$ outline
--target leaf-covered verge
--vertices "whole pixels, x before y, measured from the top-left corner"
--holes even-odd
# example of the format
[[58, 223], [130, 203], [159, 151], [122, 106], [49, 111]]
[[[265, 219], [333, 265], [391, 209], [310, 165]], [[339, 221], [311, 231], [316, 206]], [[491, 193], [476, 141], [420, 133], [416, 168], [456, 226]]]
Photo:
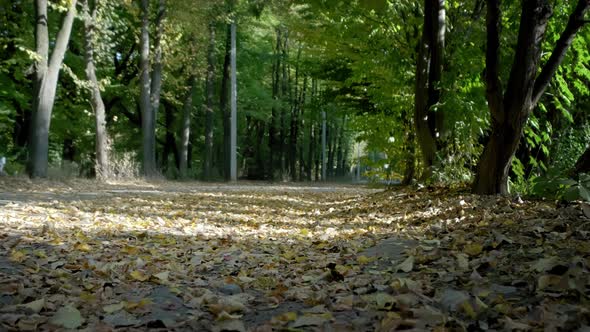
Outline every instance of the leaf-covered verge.
[[539, 330], [587, 330], [590, 325], [588, 268], [590, 264], [590, 210], [587, 205], [572, 204], [556, 207], [555, 203], [496, 197], [473, 196], [462, 192], [435, 189], [378, 191], [354, 187], [323, 187], [197, 184], [177, 183], [102, 184], [90, 182], [55, 183], [0, 178], [0, 329], [10, 331], [80, 329], [89, 331], [192, 330], [234, 331], [309, 330]]

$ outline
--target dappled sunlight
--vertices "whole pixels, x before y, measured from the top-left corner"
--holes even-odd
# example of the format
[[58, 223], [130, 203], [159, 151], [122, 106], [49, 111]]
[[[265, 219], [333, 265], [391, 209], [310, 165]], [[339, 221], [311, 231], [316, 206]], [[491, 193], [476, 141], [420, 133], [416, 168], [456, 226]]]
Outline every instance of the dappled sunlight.
[[[575, 207], [555, 211], [543, 203], [518, 203], [502, 197], [478, 197], [459, 192], [399, 190], [395, 191], [355, 190], [319, 191], [312, 189], [290, 192], [270, 186], [206, 186], [182, 185], [179, 190], [118, 187], [105, 187], [93, 192], [84, 186], [73, 186], [68, 190], [1, 193], [4, 204], [0, 210], [0, 290], [9, 295], [0, 298], [13, 310], [14, 323], [25, 322], [36, 327], [49, 327], [57, 309], [74, 304], [89, 330], [105, 325], [117, 328], [152, 326], [207, 330], [228, 320], [241, 322], [248, 330], [263, 326], [277, 329], [294, 326], [313, 317], [313, 326], [344, 321], [353, 330], [370, 330], [391, 320], [390, 312], [414, 316], [413, 325], [424, 330], [452, 321], [462, 323], [491, 310], [521, 306], [531, 297], [557, 306], [559, 297], [584, 296], [590, 288], [586, 277], [590, 248], [587, 243], [588, 233]], [[572, 266], [567, 275], [555, 276], [549, 273], [562, 267]], [[581, 307], [571, 307], [568, 316], [582, 318]], [[8, 317], [0, 311], [0, 323]], [[532, 289], [521, 285], [538, 285]]]

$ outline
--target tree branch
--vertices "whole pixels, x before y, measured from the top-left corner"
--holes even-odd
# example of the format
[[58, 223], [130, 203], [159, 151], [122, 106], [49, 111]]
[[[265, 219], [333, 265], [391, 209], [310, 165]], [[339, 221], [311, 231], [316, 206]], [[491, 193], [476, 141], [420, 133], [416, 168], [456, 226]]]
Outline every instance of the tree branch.
[[502, 85], [500, 78], [500, 37], [501, 21], [500, 0], [487, 0], [487, 11], [486, 20], [487, 38], [486, 61], [485, 79], [486, 83], [486, 96], [492, 117], [496, 121], [503, 122], [504, 118], [503, 106]]
[[59, 70], [59, 67], [61, 67], [69, 41], [73, 23], [74, 19], [76, 15], [76, 0], [72, 0], [69, 8], [60, 30], [58, 33], [55, 45], [49, 64], [49, 68], [53, 70]]
[[532, 104], [536, 105], [540, 99], [563, 60], [577, 33], [588, 21], [584, 20], [584, 16], [590, 7], [590, 0], [578, 0], [576, 7], [570, 16], [567, 25], [556, 44], [554, 49], [549, 59], [542, 69], [535, 82], [532, 98]]

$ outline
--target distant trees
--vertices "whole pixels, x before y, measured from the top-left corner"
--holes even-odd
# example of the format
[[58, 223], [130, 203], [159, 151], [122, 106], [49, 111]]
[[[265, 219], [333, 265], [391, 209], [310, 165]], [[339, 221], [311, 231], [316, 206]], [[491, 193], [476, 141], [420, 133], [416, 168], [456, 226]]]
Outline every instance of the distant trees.
[[[362, 165], [368, 176], [402, 178], [406, 185], [416, 180], [427, 182], [472, 182], [473, 191], [482, 194], [508, 193], [509, 178], [521, 184], [558, 168], [568, 175], [588, 171], [588, 153], [581, 155], [590, 136], [590, 116], [584, 111], [590, 104], [590, 40], [583, 27], [588, 21], [588, 0], [560, 0], [550, 5], [544, 0], [502, 3], [498, 0], [457, 2], [450, 6], [442, 0], [352, 2], [266, 2], [242, 0], [187, 1], [143, 0], [135, 2], [108, 0], [57, 1], [37, 0], [0, 2], [0, 42], [4, 52], [0, 56], [0, 79], [6, 89], [0, 89], [0, 154], [9, 156], [8, 172], [15, 172], [26, 161], [26, 170], [31, 177], [47, 177], [49, 166], [75, 165], [79, 174], [104, 178], [123, 174], [122, 168], [140, 169], [145, 177], [163, 174], [171, 178], [232, 179], [233, 151], [237, 151], [236, 167], [240, 176], [250, 179], [308, 181], [346, 177], [354, 166]], [[237, 116], [232, 116], [232, 56], [237, 53], [236, 90], [241, 92], [236, 102]], [[19, 28], [35, 12], [35, 38]], [[62, 22], [58, 32], [52, 38], [48, 22]], [[507, 23], [507, 16], [520, 18], [518, 24]], [[233, 120], [237, 120], [237, 137], [232, 136]], [[231, 30], [238, 17], [240, 29]]]

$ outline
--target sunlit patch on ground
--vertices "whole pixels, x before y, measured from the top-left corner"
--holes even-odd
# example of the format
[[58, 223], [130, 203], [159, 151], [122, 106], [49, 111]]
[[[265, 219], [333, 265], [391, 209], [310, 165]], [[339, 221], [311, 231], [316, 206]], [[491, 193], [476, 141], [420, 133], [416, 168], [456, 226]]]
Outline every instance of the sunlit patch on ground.
[[277, 186], [168, 183], [121, 185], [81, 182], [54, 185], [50, 182], [6, 183], [0, 197], [0, 328], [11, 330], [67, 328], [93, 330], [279, 330], [287, 328], [306, 330], [388, 330], [403, 329], [426, 330], [444, 327], [452, 329], [509, 329], [582, 328], [588, 325], [587, 307], [590, 285], [587, 276], [590, 256], [588, 217], [580, 204], [556, 210], [553, 204], [538, 202], [518, 203], [506, 198], [482, 197], [432, 190], [379, 191], [347, 186]]

